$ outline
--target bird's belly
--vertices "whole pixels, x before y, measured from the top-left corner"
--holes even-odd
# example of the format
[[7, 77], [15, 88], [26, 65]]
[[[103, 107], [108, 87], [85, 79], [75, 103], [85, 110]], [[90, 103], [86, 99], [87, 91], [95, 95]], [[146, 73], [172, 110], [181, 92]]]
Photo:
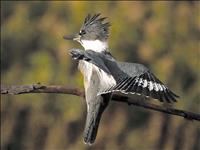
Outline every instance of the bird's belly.
[[[109, 75], [105, 72], [94, 65], [90, 63], [84, 61], [80, 61], [79, 64], [79, 68], [84, 77], [84, 84], [85, 88], [87, 88], [89, 84], [89, 82], [96, 82], [91, 80], [92, 78], [92, 76], [97, 75], [99, 79], [99, 84], [97, 88], [96, 86], [97, 89], [98, 88], [98, 92], [104, 91], [105, 90], [111, 87], [112, 86], [116, 85], [116, 82], [114, 78], [110, 75]], [[95, 87], [92, 87], [94, 88], [95, 88]]]

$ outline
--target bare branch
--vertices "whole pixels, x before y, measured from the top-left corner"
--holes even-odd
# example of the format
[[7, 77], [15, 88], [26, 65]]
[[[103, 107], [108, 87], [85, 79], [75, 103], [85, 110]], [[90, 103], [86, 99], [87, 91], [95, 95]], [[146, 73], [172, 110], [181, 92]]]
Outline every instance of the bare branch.
[[184, 110], [176, 109], [171, 107], [163, 106], [158, 105], [143, 101], [139, 101], [131, 99], [132, 100], [128, 100], [112, 99], [115, 101], [121, 102], [125, 102], [129, 105], [133, 105], [149, 109], [165, 113], [172, 115], [174, 115], [178, 116], [183, 117], [189, 120], [196, 120], [200, 121], [200, 114], [186, 111]]
[[69, 94], [78, 96], [83, 97], [84, 97], [84, 92], [76, 88], [62, 86], [52, 85], [48, 86], [44, 85], [41, 85], [39, 82], [38, 84], [28, 85], [15, 85], [9, 86], [1, 85], [1, 94], [10, 94], [15, 95], [22, 94], [39, 93], [50, 93], [65, 94]]
[[[53, 85], [49, 86], [38, 84], [35, 84], [31, 85], [27, 85], [9, 86], [1, 85], [1, 94], [11, 94], [15, 95], [19, 94], [38, 93], [49, 93], [68, 94], [75, 95], [77, 96], [84, 97], [84, 93], [83, 90], [82, 90], [75, 88], [61, 86]], [[118, 96], [113, 96], [112, 100], [117, 102], [121, 102], [126, 103], [129, 105], [133, 105], [161, 112], [186, 118], [186, 119], [191, 120], [195, 120], [200, 121], [200, 114], [195, 113], [177, 109], [169, 107], [157, 105], [150, 103], [147, 101], [140, 101], [132, 99], [130, 100], [122, 98]]]

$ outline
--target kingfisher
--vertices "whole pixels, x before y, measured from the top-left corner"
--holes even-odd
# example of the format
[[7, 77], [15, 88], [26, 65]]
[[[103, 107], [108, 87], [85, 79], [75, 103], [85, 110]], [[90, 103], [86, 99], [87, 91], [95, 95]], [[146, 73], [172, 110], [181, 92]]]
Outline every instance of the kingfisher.
[[157, 99], [162, 102], [176, 102], [178, 96], [173, 92], [156, 77], [148, 68], [141, 64], [137, 63], [131, 63], [118, 61], [113, 57], [109, 51], [108, 42], [110, 22], [105, 22], [106, 17], [100, 17], [100, 13], [92, 15], [87, 15], [81, 28], [79, 33], [74, 35], [68, 36], [64, 36], [64, 39], [76, 41], [80, 43], [84, 48], [84, 50], [78, 49], [71, 49], [69, 52], [72, 58], [79, 61], [78, 67], [83, 74], [84, 80], [85, 95], [87, 106], [87, 115], [84, 132], [83, 138], [85, 143], [90, 145], [94, 143], [97, 134], [98, 128], [102, 114], [108, 106], [109, 102], [113, 96], [119, 96], [123, 98], [142, 100], [149, 98]]

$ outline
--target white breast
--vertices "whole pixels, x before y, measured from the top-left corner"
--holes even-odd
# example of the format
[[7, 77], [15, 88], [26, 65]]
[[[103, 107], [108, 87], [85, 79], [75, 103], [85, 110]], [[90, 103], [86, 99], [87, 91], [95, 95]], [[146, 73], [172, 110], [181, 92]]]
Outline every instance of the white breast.
[[80, 63], [79, 64], [78, 67], [82, 74], [83, 74], [84, 78], [84, 85], [86, 89], [86, 83], [90, 81], [91, 80], [92, 72], [92, 64], [82, 60], [78, 62]]
[[116, 85], [116, 81], [113, 77], [113, 76], [108, 74], [102, 70], [101, 70], [95, 66], [94, 67], [94, 68], [97, 72], [99, 77], [101, 86], [99, 87], [103, 87], [99, 89], [99, 93], [100, 92], [104, 91], [113, 86]]
[[80, 61], [79, 64], [79, 68], [84, 77], [84, 84], [85, 88], [88, 88], [88, 82], [92, 82], [91, 79], [93, 72], [96, 72], [99, 78], [100, 84], [98, 88], [100, 90], [97, 92], [101, 92], [111, 87], [112, 86], [116, 85], [116, 82], [114, 78], [113, 77], [102, 70], [99, 69], [99, 68], [92, 64], [84, 61]]

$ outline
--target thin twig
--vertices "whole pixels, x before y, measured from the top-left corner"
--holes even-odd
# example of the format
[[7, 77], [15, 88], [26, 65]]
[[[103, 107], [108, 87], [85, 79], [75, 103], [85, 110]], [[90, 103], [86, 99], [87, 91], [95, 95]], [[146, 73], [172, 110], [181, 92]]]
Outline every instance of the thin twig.
[[[39, 93], [49, 93], [68, 94], [75, 95], [77, 96], [84, 97], [84, 91], [76, 88], [62, 86], [52, 85], [48, 86], [39, 84], [34, 84], [32, 85], [15, 85], [9, 86], [1, 85], [1, 94], [11, 94], [15, 95], [20, 94]], [[186, 119], [191, 120], [195, 120], [200, 121], [200, 114], [186, 111], [169, 107], [157, 105], [150, 103], [146, 101], [140, 101], [132, 99], [131, 100], [119, 97], [120, 96], [113, 96], [112, 100], [117, 102], [121, 102], [126, 103], [129, 105], [133, 105], [161, 112], [186, 118]]]

